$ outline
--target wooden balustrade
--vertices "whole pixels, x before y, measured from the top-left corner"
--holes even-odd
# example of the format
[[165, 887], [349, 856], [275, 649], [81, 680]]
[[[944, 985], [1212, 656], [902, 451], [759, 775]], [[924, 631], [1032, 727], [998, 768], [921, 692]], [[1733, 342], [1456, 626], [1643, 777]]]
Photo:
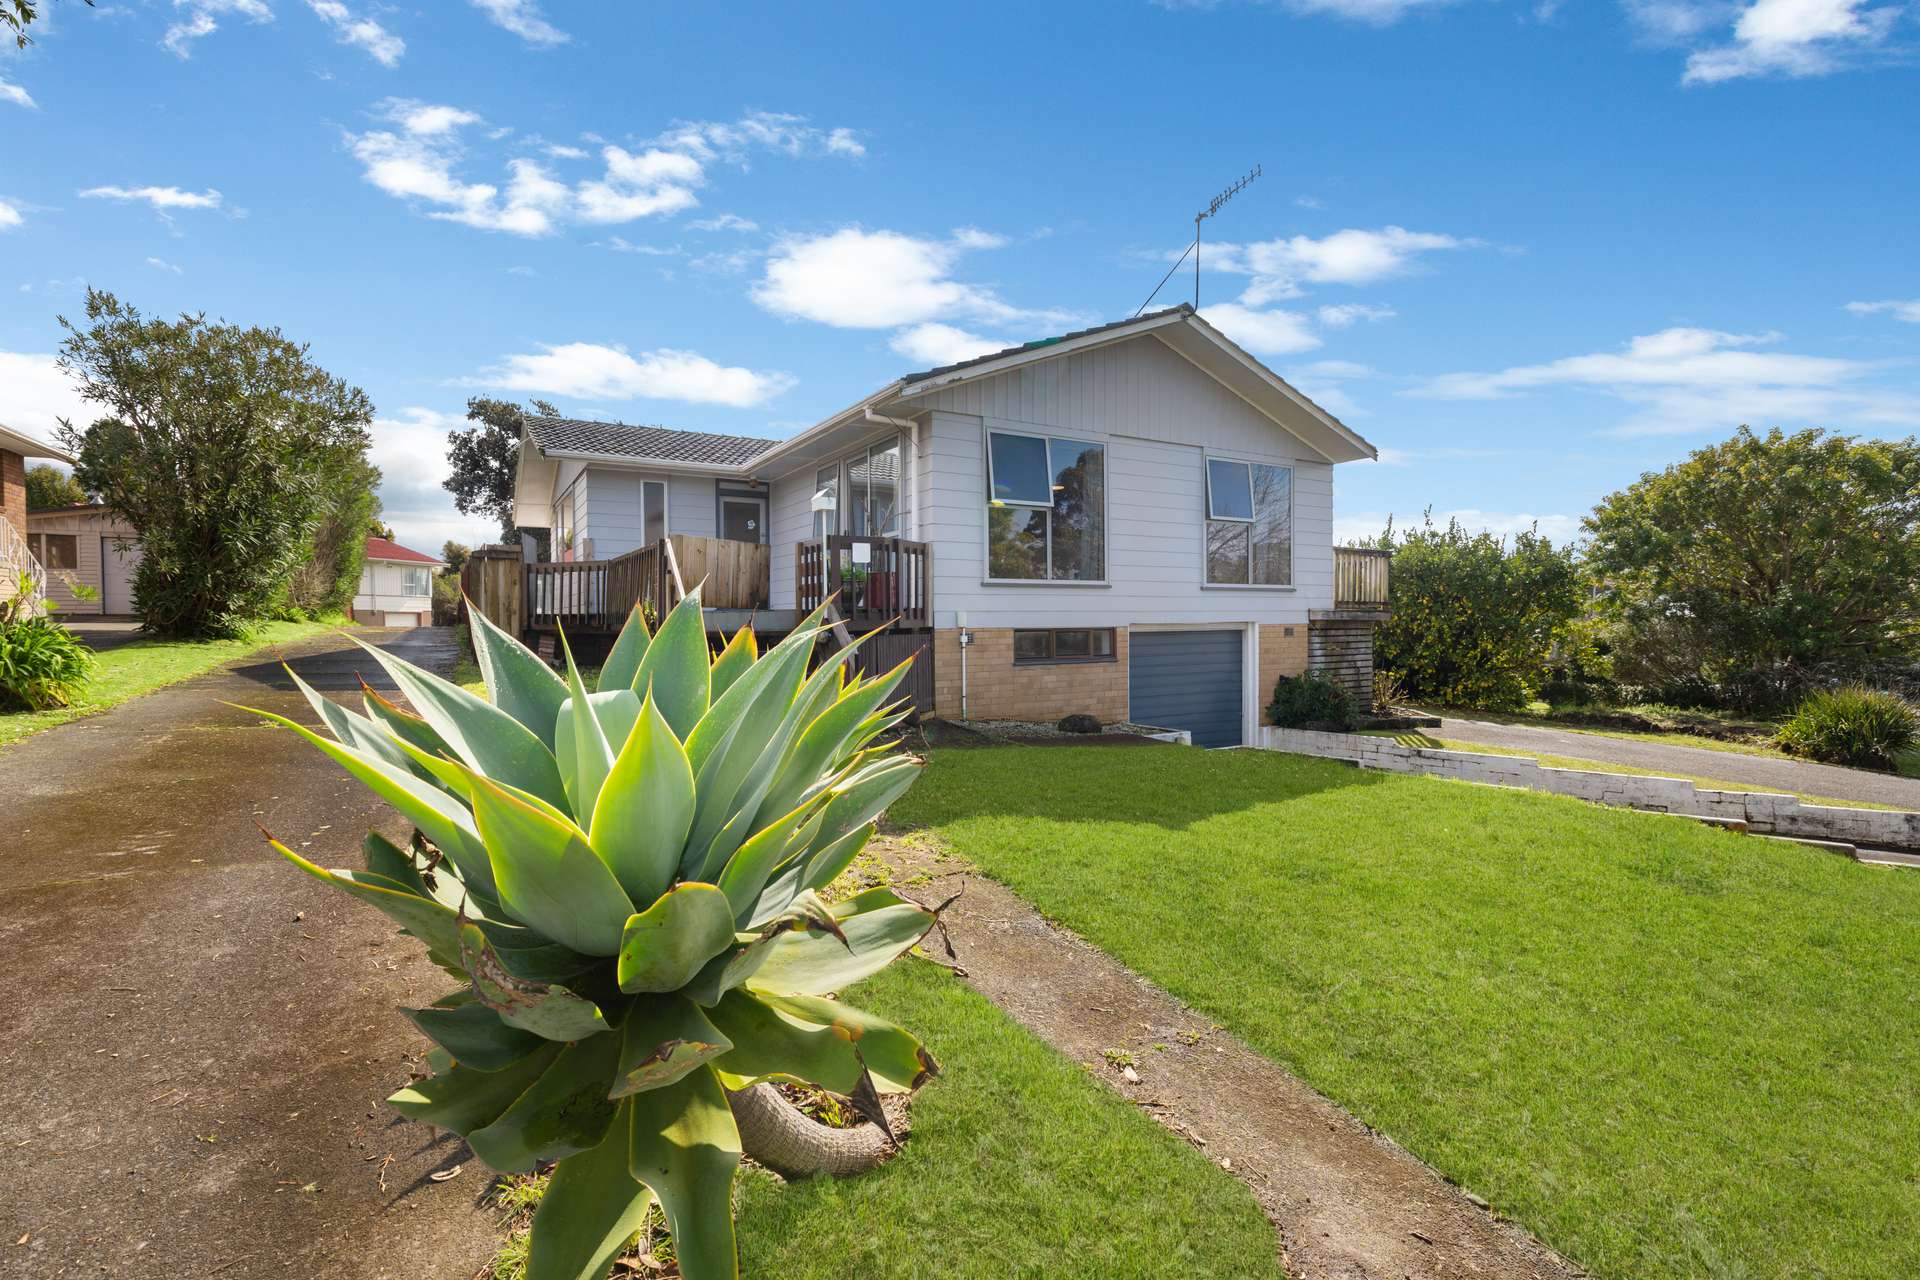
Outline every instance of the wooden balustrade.
[[817, 608], [826, 596], [838, 594], [841, 615], [853, 630], [869, 629], [891, 621], [901, 630], [920, 630], [932, 627], [931, 549], [927, 544], [895, 538], [851, 535], [833, 535], [796, 544], [796, 607], [803, 614]]
[[1335, 547], [1334, 556], [1334, 608], [1345, 610], [1386, 610], [1389, 600], [1389, 575], [1391, 552], [1376, 548]]
[[633, 608], [642, 601], [652, 606], [657, 621], [693, 587], [701, 587], [701, 602], [705, 608], [753, 610], [767, 607], [770, 551], [763, 545], [676, 533], [649, 546], [606, 560], [532, 564], [524, 566], [527, 627], [533, 630], [618, 631]]

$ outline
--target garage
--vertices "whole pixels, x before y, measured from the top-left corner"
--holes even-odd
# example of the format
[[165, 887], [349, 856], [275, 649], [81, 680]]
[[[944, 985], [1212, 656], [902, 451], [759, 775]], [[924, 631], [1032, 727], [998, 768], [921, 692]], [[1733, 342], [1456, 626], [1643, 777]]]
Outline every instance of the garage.
[[1131, 630], [1129, 634], [1129, 716], [1133, 722], [1189, 731], [1196, 746], [1212, 747], [1239, 746], [1243, 741], [1243, 630], [1157, 631]]
[[123, 536], [102, 536], [101, 541], [101, 612], [109, 616], [135, 616], [134, 582], [142, 551], [139, 543]]

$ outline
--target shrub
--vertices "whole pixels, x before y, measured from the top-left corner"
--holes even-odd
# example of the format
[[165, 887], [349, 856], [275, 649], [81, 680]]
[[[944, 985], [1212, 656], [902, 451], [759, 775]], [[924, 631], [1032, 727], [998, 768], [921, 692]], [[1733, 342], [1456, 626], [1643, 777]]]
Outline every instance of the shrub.
[[1829, 763], [1890, 770], [1897, 767], [1900, 756], [1920, 742], [1920, 715], [1912, 704], [1893, 693], [1854, 686], [1816, 692], [1805, 699], [1778, 733], [1779, 746], [1790, 753]]
[[0, 710], [38, 711], [68, 705], [83, 693], [92, 676], [94, 662], [90, 651], [66, 628], [50, 617], [32, 616], [0, 604]]
[[1377, 708], [1390, 708], [1402, 705], [1407, 699], [1404, 681], [1397, 672], [1383, 669], [1376, 669], [1373, 676], [1373, 705]]
[[1336, 730], [1352, 729], [1356, 719], [1351, 697], [1345, 689], [1320, 672], [1309, 671], [1298, 677], [1281, 676], [1276, 683], [1273, 700], [1267, 710], [1269, 720], [1279, 727], [1329, 727]]
[[1596, 687], [1589, 683], [1572, 679], [1554, 679], [1546, 682], [1540, 689], [1540, 698], [1553, 707], [1587, 707], [1595, 704], [1599, 699]]

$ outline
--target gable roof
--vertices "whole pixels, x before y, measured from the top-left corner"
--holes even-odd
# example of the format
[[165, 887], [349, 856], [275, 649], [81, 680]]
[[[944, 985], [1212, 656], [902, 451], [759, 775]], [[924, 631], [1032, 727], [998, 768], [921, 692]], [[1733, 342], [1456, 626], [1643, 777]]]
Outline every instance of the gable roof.
[[26, 458], [49, 458], [72, 464], [76, 460], [65, 451], [0, 423], [0, 450], [15, 453]]
[[762, 438], [678, 430], [661, 427], [532, 415], [524, 419], [527, 435], [544, 453], [661, 461], [725, 467], [743, 466], [775, 447], [780, 442]]
[[909, 385], [924, 380], [999, 361], [1008, 357], [1040, 351], [1047, 348], [1135, 326], [1145, 326], [1193, 310], [1189, 304], [1182, 303], [1165, 309], [1063, 334], [1031, 341], [942, 366], [902, 376], [898, 382]]
[[438, 565], [445, 563], [439, 558], [410, 549], [382, 537], [369, 535], [366, 541], [366, 558], [370, 560]]

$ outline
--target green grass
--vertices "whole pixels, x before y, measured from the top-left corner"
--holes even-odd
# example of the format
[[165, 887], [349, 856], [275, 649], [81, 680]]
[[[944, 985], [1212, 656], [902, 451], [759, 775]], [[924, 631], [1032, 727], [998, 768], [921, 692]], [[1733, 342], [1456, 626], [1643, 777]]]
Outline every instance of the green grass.
[[1424, 731], [1364, 731], [1370, 736], [1389, 737], [1403, 746], [1431, 748], [1529, 759], [1547, 767], [1683, 779], [1705, 789], [1794, 795], [1809, 804], [1904, 811], [1898, 806], [1798, 792], [1682, 772], [1641, 768], [1610, 762], [1432, 736]]
[[140, 640], [96, 655], [96, 674], [83, 700], [69, 707], [39, 712], [0, 714], [0, 748], [45, 729], [99, 712], [162, 687], [200, 675], [228, 661], [246, 656], [262, 648], [308, 638], [352, 624], [338, 620], [323, 622], [262, 622], [246, 639], [202, 642]]
[[[935, 1276], [966, 1280], [1027, 1276], [1087, 1278], [1181, 1276], [1282, 1280], [1274, 1232], [1246, 1187], [1023, 1029], [948, 972], [928, 962], [904, 959], [849, 994], [850, 1001], [909, 1026], [926, 1041], [944, 1068], [915, 1098], [911, 1136], [893, 1161], [862, 1177], [785, 1183], [762, 1171], [748, 1171], [741, 1179], [738, 1214], [742, 1275], [790, 1280], [914, 1280]], [[494, 1269], [497, 1280], [517, 1280], [524, 1242], [510, 1239]], [[524, 1206], [530, 1197], [517, 1188], [510, 1193]]]
[[1868, 868], [1820, 852], [1556, 797], [1354, 770], [1333, 762], [1254, 751], [1017, 749], [942, 752], [891, 818], [935, 827], [957, 850], [1058, 920], [1239, 1035], [1602, 1277], [1912, 1277], [1920, 1265], [1920, 875]]

